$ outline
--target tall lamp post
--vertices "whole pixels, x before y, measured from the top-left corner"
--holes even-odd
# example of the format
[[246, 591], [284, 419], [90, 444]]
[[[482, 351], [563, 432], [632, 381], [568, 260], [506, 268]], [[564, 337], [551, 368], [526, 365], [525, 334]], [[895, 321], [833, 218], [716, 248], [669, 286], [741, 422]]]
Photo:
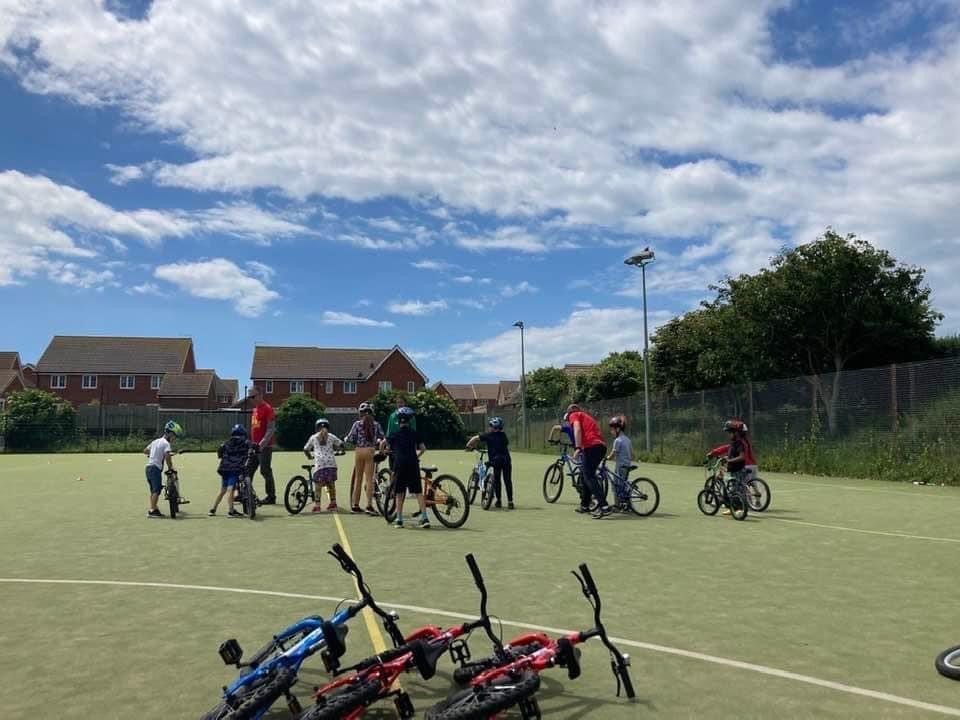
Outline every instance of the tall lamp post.
[[654, 261], [656, 254], [647, 247], [642, 251], [624, 260], [624, 264], [640, 267], [642, 274], [643, 320], [644, 332], [643, 371], [644, 387], [645, 425], [645, 443], [647, 453], [651, 452], [651, 428], [649, 386], [648, 347], [647, 304], [645, 278], [645, 267]]
[[521, 340], [521, 401], [522, 427], [521, 444], [524, 449], [528, 449], [527, 426], [528, 421], [526, 410], [525, 371], [524, 330], [525, 326], [523, 321], [517, 321], [512, 326], [520, 328]]

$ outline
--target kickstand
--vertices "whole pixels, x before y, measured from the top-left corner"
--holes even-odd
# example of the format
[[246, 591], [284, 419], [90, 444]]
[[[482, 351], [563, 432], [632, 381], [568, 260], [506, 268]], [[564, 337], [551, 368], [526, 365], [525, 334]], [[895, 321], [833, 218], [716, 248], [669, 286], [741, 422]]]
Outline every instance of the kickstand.
[[520, 711], [522, 720], [540, 720], [542, 716], [537, 701], [535, 697], [529, 697], [520, 701], [517, 706]]

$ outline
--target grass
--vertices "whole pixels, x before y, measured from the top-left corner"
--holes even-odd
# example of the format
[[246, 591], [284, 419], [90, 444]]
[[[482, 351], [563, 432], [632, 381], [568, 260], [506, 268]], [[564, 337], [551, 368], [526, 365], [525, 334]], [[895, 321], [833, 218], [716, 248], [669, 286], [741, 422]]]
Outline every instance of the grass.
[[[773, 490], [772, 509], [743, 523], [700, 515], [693, 499], [702, 480], [698, 470], [658, 465], [643, 468], [660, 486], [664, 501], [655, 516], [595, 521], [575, 515], [569, 487], [555, 506], [542, 502], [540, 484], [547, 457], [516, 454], [518, 510], [511, 512], [473, 511], [463, 530], [392, 530], [379, 519], [341, 515], [349, 541], [377, 596], [385, 602], [476, 613], [478, 599], [462, 557], [473, 551], [486, 574], [492, 612], [509, 620], [570, 629], [590, 625], [590, 612], [568, 570], [586, 560], [602, 590], [607, 627], [614, 636], [761, 665], [960, 709], [960, 685], [937, 676], [932, 659], [942, 648], [960, 641], [955, 608], [958, 543], [905, 537], [959, 539], [960, 490], [766, 474]], [[205, 517], [217, 485], [213, 455], [193, 454], [180, 458], [182, 488], [193, 501], [182, 521], [148, 521], [141, 455], [1, 455], [0, 578], [86, 579], [203, 585], [344, 597], [353, 594], [349, 578], [324, 553], [339, 537], [331, 516], [287, 516], [282, 507], [263, 509], [261, 522]], [[232, 636], [251, 651], [282, 626], [306, 614], [332, 612], [333, 602], [170, 588], [0, 583], [0, 703], [5, 718], [144, 718], [199, 717], [216, 702], [220, 687], [234, 677], [215, 654], [219, 642]], [[936, 717], [936, 713], [687, 657], [629, 646], [639, 703], [618, 700], [601, 645], [584, 645], [583, 677], [571, 682], [562, 670], [545, 673], [540, 705], [547, 717], [660, 718], [891, 718]], [[409, 676], [405, 680], [419, 713], [451, 691], [447, 659], [430, 684]], [[430, 452], [426, 458], [465, 479], [472, 459], [463, 452]], [[372, 652], [365, 626], [356, 620], [348, 637], [348, 657], [358, 658]], [[318, 658], [308, 662], [296, 691], [302, 696], [325, 678]], [[296, 454], [281, 453], [273, 460], [280, 487], [302, 462]], [[403, 610], [402, 628], [457, 621]], [[366, 717], [394, 717], [385, 704]], [[341, 464], [341, 493], [349, 476], [349, 461]], [[485, 654], [484, 641], [476, 637], [473, 651]], [[279, 705], [269, 718], [289, 717]]]

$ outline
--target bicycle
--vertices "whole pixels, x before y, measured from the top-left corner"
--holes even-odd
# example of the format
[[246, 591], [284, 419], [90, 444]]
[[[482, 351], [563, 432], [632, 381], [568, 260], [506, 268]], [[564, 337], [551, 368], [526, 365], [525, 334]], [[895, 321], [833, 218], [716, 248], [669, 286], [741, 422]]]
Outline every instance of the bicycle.
[[[768, 509], [771, 501], [771, 492], [767, 483], [762, 479], [751, 474], [746, 481], [746, 498], [751, 511], [762, 512]], [[708, 457], [705, 463], [706, 467], [707, 478], [703, 489], [709, 489], [711, 478], [719, 476], [722, 480], [726, 459], [722, 457], [714, 458]]]
[[487, 452], [486, 448], [474, 448], [479, 455], [477, 463], [471, 473], [467, 486], [471, 505], [475, 503], [478, 493], [481, 498], [481, 504], [484, 510], [489, 510], [494, 501], [495, 492], [491, 462], [485, 458]]
[[[569, 477], [573, 488], [579, 493], [581, 492], [582, 475], [581, 462], [567, 452], [571, 445], [564, 442], [551, 440], [549, 444], [560, 445], [561, 450], [559, 458], [546, 469], [543, 480], [543, 496], [546, 502], [555, 503], [559, 498], [562, 492], [565, 474]], [[609, 489], [609, 479], [601, 477], [601, 489], [605, 498]], [[590, 509], [595, 509], [597, 500], [593, 500]]]
[[527, 633], [511, 642], [535, 646], [535, 650], [505, 662], [503, 652], [480, 661], [467, 663], [454, 676], [455, 680], [468, 686], [429, 709], [424, 716], [429, 720], [479, 720], [498, 716], [511, 707], [519, 706], [522, 718], [540, 718], [541, 714], [535, 696], [540, 684], [540, 672], [555, 666], [567, 669], [569, 679], [576, 679], [581, 673], [579, 644], [598, 636], [610, 653], [612, 670], [617, 682], [617, 697], [623, 689], [628, 700], [634, 698], [635, 693], [629, 671], [630, 657], [622, 654], [610, 640], [601, 619], [602, 604], [598, 590], [586, 564], [580, 564], [579, 573], [573, 572], [594, 612], [594, 626], [591, 630], [577, 632], [555, 639], [541, 633]]
[[189, 504], [191, 502], [184, 498], [180, 493], [178, 474], [177, 470], [167, 469], [164, 474], [166, 481], [164, 485], [164, 495], [169, 505], [170, 519], [176, 518], [181, 505]]
[[945, 677], [955, 680], [960, 680], [960, 645], [956, 645], [945, 650], [938, 655], [935, 661], [935, 666], [938, 672]]
[[[604, 486], [612, 485], [614, 492], [614, 508], [624, 513], [631, 512], [639, 516], [649, 516], [659, 507], [660, 497], [658, 486], [649, 478], [639, 477], [631, 481], [623, 478], [618, 474], [610, 470], [604, 461], [599, 470]], [[634, 464], [629, 466], [630, 471], [636, 470], [638, 466]]]
[[[284, 505], [289, 513], [295, 515], [300, 513], [309, 501], [316, 499], [313, 479], [313, 464], [302, 464], [301, 469], [305, 471], [307, 476], [295, 475], [288, 482], [284, 494]], [[345, 455], [345, 450], [336, 450], [333, 455], [340, 456]]]
[[[421, 465], [420, 470], [426, 507], [431, 509], [439, 522], [446, 527], [453, 529], [461, 527], [469, 517], [470, 505], [466, 490], [460, 480], [453, 475], [445, 474], [434, 477], [439, 468], [434, 465]], [[383, 515], [388, 523], [392, 523], [396, 517], [395, 483], [391, 482], [383, 498]]]
[[444, 630], [432, 625], [419, 628], [409, 635], [404, 644], [336, 672], [346, 675], [315, 691], [316, 705], [299, 716], [297, 720], [333, 720], [337, 718], [356, 720], [364, 715], [371, 704], [393, 696], [397, 714], [401, 719], [415, 716], [415, 709], [406, 691], [392, 688], [401, 675], [416, 670], [425, 681], [435, 676], [438, 661], [442, 655], [449, 652], [454, 663], [464, 663], [471, 658], [466, 638], [475, 630], [482, 629], [498, 651], [502, 649], [499, 640], [493, 632], [487, 608], [487, 593], [481, 572], [473, 555], [468, 553], [466, 560], [481, 597], [479, 619]]
[[708, 478], [706, 487], [699, 492], [697, 498], [698, 507], [703, 514], [713, 516], [718, 512], [721, 506], [727, 507], [735, 520], [741, 521], [746, 519], [750, 507], [747, 498], [746, 485], [739, 474], [728, 473], [724, 476], [716, 475]]
[[307, 658], [320, 651], [327, 667], [334, 670], [339, 667], [339, 660], [346, 651], [347, 622], [368, 607], [382, 619], [384, 627], [395, 645], [403, 644], [404, 639], [396, 624], [397, 614], [384, 612], [376, 602], [358, 566], [338, 543], [327, 553], [338, 561], [344, 571], [353, 576], [361, 596], [360, 600], [336, 612], [332, 618], [325, 620], [320, 616], [309, 616], [286, 628], [275, 636], [248, 661], [243, 661], [243, 651], [236, 639], [231, 638], [220, 645], [218, 652], [225, 665], [234, 665], [239, 669], [250, 669], [224, 688], [221, 702], [204, 716], [201, 720], [260, 720], [281, 696], [285, 697], [290, 713], [295, 714], [302, 712], [302, 707], [290, 690], [297, 681], [300, 668]]
[[240, 502], [243, 514], [251, 520], [255, 519], [257, 507], [261, 504], [253, 488], [252, 479], [259, 465], [258, 449], [255, 445], [248, 451], [247, 460], [244, 469], [239, 476], [235, 488], [235, 501]]

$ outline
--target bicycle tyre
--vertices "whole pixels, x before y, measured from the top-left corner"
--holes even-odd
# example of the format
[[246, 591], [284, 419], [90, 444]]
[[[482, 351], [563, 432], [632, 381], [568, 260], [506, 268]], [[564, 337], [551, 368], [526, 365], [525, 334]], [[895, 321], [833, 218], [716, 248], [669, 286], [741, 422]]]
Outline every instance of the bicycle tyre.
[[737, 492], [728, 497], [728, 505], [732, 517], [738, 521], [742, 521], [746, 519], [749, 513], [749, 505], [743, 496]]
[[558, 463], [554, 463], [546, 469], [543, 480], [543, 486], [542, 490], [544, 499], [547, 503], [556, 503], [562, 493], [564, 478], [564, 469], [562, 465]]
[[651, 515], [657, 510], [660, 500], [660, 496], [658, 487], [650, 478], [640, 477], [630, 482], [630, 494], [628, 498], [628, 503], [630, 508], [634, 514], [645, 517]]
[[180, 501], [179, 494], [176, 481], [173, 481], [168, 484], [167, 491], [167, 496], [170, 515], [171, 519], [175, 519], [178, 513]]
[[493, 477], [488, 477], [484, 487], [481, 500], [482, 508], [488, 511], [493, 504], [495, 497], [495, 491]]
[[528, 644], [513, 646], [505, 646], [506, 657], [492, 655], [476, 661], [469, 661], [464, 665], [453, 670], [453, 680], [457, 685], [466, 686], [475, 678], [484, 672], [513, 662], [522, 656], [531, 654], [541, 649], [542, 645], [536, 641]]
[[[771, 499], [771, 493], [768, 485], [762, 478], [752, 478], [746, 485], [747, 501], [752, 511], [759, 512], [764, 512], [769, 506]], [[756, 493], [752, 492], [755, 488]]]
[[468, 480], [468, 491], [469, 495], [468, 499], [472, 506], [476, 501], [476, 497], [479, 491], [479, 474], [475, 469], [471, 474]]
[[955, 680], [960, 680], [960, 645], [956, 645], [941, 652], [937, 657], [935, 661], [935, 665], [938, 672], [945, 677]]
[[719, 510], [720, 502], [715, 493], [711, 490], [704, 490], [699, 491], [697, 498], [698, 507], [703, 514], [709, 516], [716, 515]]
[[531, 697], [539, 690], [540, 678], [536, 672], [526, 671], [517, 678], [505, 676], [481, 687], [470, 687], [459, 691], [427, 710], [424, 717], [428, 720], [483, 720], [496, 715], [512, 707], [521, 701]]
[[374, 502], [379, 513], [383, 516], [385, 509], [385, 498], [392, 485], [391, 478], [391, 474], [389, 468], [382, 468], [376, 475], [374, 487]]
[[262, 710], [269, 709], [277, 699], [293, 686], [296, 681], [296, 676], [291, 670], [284, 668], [275, 673], [273, 677], [258, 687], [243, 700], [233, 711], [224, 716], [223, 720], [251, 720]]
[[249, 477], [242, 480], [244, 484], [243, 497], [243, 513], [251, 520], [255, 519], [256, 511], [256, 498]]
[[328, 697], [318, 698], [318, 704], [309, 708], [297, 716], [297, 720], [335, 720], [346, 716], [361, 707], [369, 705], [380, 697], [383, 690], [380, 681], [368, 679], [340, 687]]
[[288, 482], [284, 494], [284, 504], [288, 512], [293, 515], [299, 514], [303, 510], [307, 503], [309, 496], [309, 487], [308, 480], [302, 476], [298, 475], [293, 477]]
[[222, 702], [202, 716], [202, 720], [223, 720], [234, 710], [227, 703]]
[[[467, 492], [460, 480], [452, 475], [444, 474], [433, 479], [433, 494], [435, 499], [439, 491], [447, 496], [446, 502], [441, 505], [435, 501], [432, 507], [433, 512], [438, 521], [447, 528], [454, 529], [463, 526], [469, 516], [470, 506], [467, 496]], [[462, 515], [451, 514], [459, 508], [462, 508]]]

